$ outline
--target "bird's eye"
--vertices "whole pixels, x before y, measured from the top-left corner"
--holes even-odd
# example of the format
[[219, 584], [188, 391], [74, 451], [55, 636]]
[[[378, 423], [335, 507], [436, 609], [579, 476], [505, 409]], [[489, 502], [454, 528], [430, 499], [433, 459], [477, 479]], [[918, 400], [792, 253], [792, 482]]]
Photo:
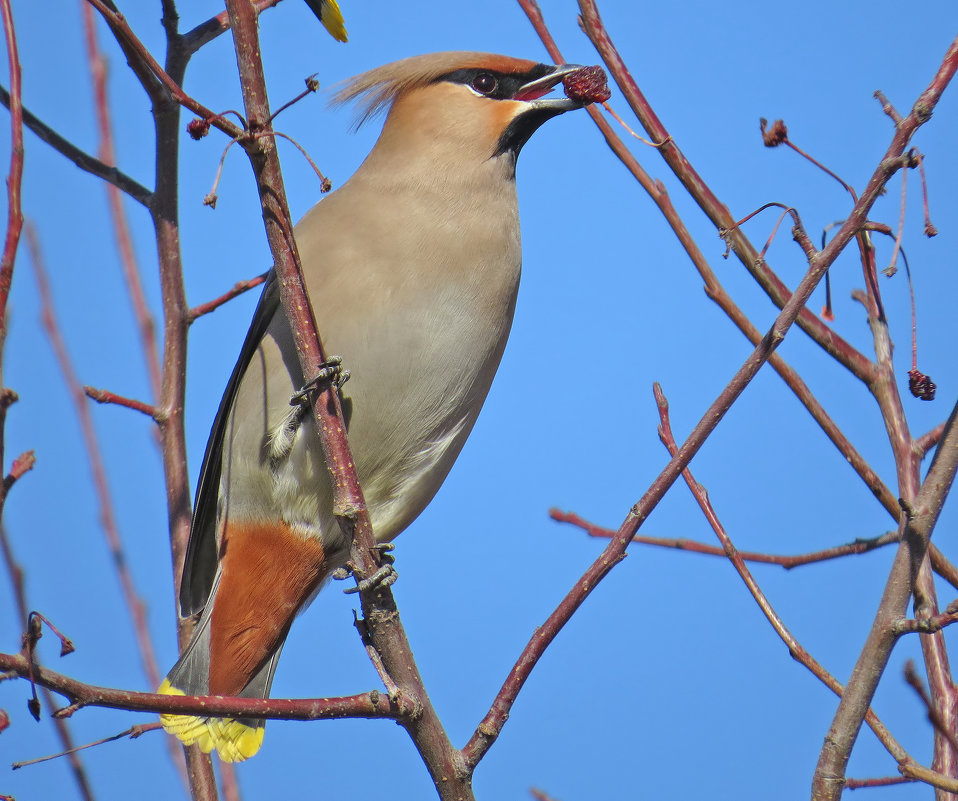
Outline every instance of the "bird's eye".
[[484, 95], [489, 95], [495, 91], [498, 85], [497, 79], [491, 73], [480, 73], [473, 78], [471, 85], [474, 90]]

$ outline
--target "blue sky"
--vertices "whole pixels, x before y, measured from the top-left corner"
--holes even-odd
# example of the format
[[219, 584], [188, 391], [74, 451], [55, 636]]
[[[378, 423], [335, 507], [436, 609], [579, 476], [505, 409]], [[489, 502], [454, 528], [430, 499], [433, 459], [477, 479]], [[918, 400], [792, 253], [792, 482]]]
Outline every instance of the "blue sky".
[[[528, 639], [604, 545], [547, 518], [552, 505], [615, 528], [666, 462], [650, 385], [659, 380], [670, 400], [676, 437], [685, 436], [752, 349], [711, 301], [660, 214], [610, 152], [585, 113], [569, 113], [547, 124], [525, 147], [517, 169], [524, 245], [523, 282], [512, 337], [480, 421], [439, 496], [398, 543], [396, 596], [424, 678], [454, 744], [465, 744]], [[837, 699], [789, 656], [725, 560], [636, 547], [579, 611], [540, 663], [474, 781], [479, 798], [523, 799], [535, 785], [562, 801], [603, 798], [756, 798], [804, 798]], [[926, 2], [914, 21], [891, 2], [833, 4], [812, 0], [801, 5], [603, 3], [605, 22], [643, 90], [686, 155], [737, 217], [773, 200], [796, 206], [813, 238], [849, 210], [849, 197], [834, 181], [784, 149], [766, 150], [759, 137], [758, 117], [785, 118], [794, 141], [860, 189], [891, 139], [892, 127], [871, 95], [878, 88], [904, 113], [932, 77], [958, 26], [954, 3]], [[39, 462], [7, 500], [5, 526], [25, 571], [30, 602], [71, 635], [79, 650], [61, 662], [49, 637], [40, 646], [45, 663], [94, 684], [147, 690], [108, 553], [76, 420], [39, 319], [36, 282], [23, 252], [14, 277], [3, 378], [21, 397], [6, 419], [6, 458], [34, 448]], [[774, 373], [764, 368], [691, 465], [739, 549], [796, 554], [883, 533], [895, 525]], [[102, 185], [27, 133], [23, 205], [40, 236], [67, 345], [82, 382], [143, 399], [150, 393], [119, 268]], [[287, 0], [260, 20], [272, 106], [300, 92], [303, 78], [316, 72], [324, 87], [389, 60], [432, 50], [473, 49], [548, 60], [518, 5], [498, 0], [480, 4], [343, 2], [351, 42], [330, 40], [302, 2]], [[430, 798], [432, 784], [403, 730], [388, 722], [269, 723], [263, 753], [238, 769], [245, 798], [312, 793], [327, 798]], [[956, 292], [958, 88], [952, 87], [913, 144], [925, 154], [936, 239], [924, 239], [917, 175], [910, 175], [904, 241], [916, 283], [920, 365], [939, 385], [934, 404], [903, 397], [912, 432], [921, 434], [945, 418], [956, 400]], [[225, 142], [217, 134], [181, 145], [181, 230], [189, 302], [198, 304], [268, 267], [270, 261], [248, 162], [235, 148], [227, 160], [215, 212], [203, 206]], [[114, 406], [93, 409], [122, 534], [164, 670], [176, 659], [162, 469], [146, 418]], [[888, 550], [790, 572], [762, 565], [753, 569], [768, 597], [803, 645], [838, 678], [845, 681], [865, 638], [894, 554]], [[96, 138], [77, 0], [14, 0], [27, 107], [82, 148], [95, 152]], [[351, 624], [354, 601], [332, 586], [293, 627], [274, 686], [276, 697], [349, 695], [378, 685]], [[212, 418], [256, 301], [252, 293], [194, 324], [191, 332], [186, 419], [191, 477], [195, 481]], [[853, 442], [894, 490], [894, 465], [877, 407], [863, 387], [796, 330], [780, 347]], [[93, 749], [84, 756], [97, 798], [171, 798], [180, 788], [158, 733]], [[304, 146], [335, 185], [343, 184], [376, 140], [378, 122], [352, 132], [352, 110], [330, 110], [315, 96], [282, 113], [277, 126]], [[636, 142], [634, 152], [652, 176], [662, 179], [720, 280], [764, 331], [776, 313], [678, 184], [655, 151]], [[120, 167], [148, 186], [153, 175], [149, 102], [129, 75], [122, 56], [103, 29]], [[929, 763], [931, 735], [923, 710], [901, 677], [905, 659], [920, 657], [916, 640], [898, 646], [874, 703], [879, 715], [916, 759]], [[224, 35], [193, 58], [186, 90], [212, 109], [241, 108], [230, 38]], [[51, 725], [28, 718], [26, 683], [0, 684], [0, 703], [14, 723], [0, 738], [0, 764], [57, 751]], [[868, 355], [874, 352], [862, 309], [849, 296], [863, 279], [851, 251], [832, 269], [837, 331]], [[677, 485], [646, 523], [643, 534], [715, 541], [685, 486]], [[64, 761], [0, 774], [0, 790], [21, 800], [77, 797]], [[903, 388], [910, 360], [908, 289], [902, 273], [881, 283]], [[543, 9], [567, 60], [591, 65], [599, 59], [577, 27], [575, 2], [551, 0]], [[320, 197], [316, 176], [293, 147], [280, 148], [293, 217], [300, 217]], [[155, 251], [148, 216], [132, 203], [127, 207], [148, 296], [158, 315]], [[109, 735], [149, 716], [90, 709], [73, 718], [78, 742]], [[895, 774], [894, 762], [865, 730], [848, 770], [855, 777]], [[119, 2], [135, 32], [160, 53], [159, 2]], [[768, 253], [769, 264], [793, 287], [805, 271], [802, 255], [783, 230]], [[20, 631], [5, 578], [0, 580], [0, 650], [18, 649]], [[179, 4], [184, 31], [222, 9], [213, 0]], [[871, 217], [897, 224], [901, 181], [896, 177]], [[956, 520], [953, 502], [945, 511], [934, 540], [950, 556]], [[745, 228], [760, 248], [775, 221], [770, 211]], [[871, 791], [889, 799], [928, 798], [923, 787]], [[6, 163], [10, 132], [2, 127], [0, 157]], [[890, 258], [890, 243], [878, 241], [879, 262]], [[943, 607], [956, 593], [939, 587]]]

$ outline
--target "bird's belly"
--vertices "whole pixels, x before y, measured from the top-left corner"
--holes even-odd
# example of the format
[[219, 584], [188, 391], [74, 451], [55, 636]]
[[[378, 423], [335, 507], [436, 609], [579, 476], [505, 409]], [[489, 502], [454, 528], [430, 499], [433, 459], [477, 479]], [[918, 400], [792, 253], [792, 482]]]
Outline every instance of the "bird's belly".
[[[429, 308], [406, 303], [406, 312], [329, 330], [327, 337], [328, 352], [341, 355], [352, 376], [341, 390], [349, 427], [349, 441], [377, 541], [391, 541], [419, 515], [438, 490], [452, 466], [476, 420], [500, 360], [511, 323], [514, 293], [492, 313], [488, 308], [453, 309], [451, 303]], [[269, 507], [287, 522], [320, 538], [328, 553], [344, 553], [348, 546], [332, 514], [332, 491], [328, 472], [312, 419], [305, 414], [285, 457], [269, 465], [269, 469], [237, 471], [245, 485], [229, 493], [235, 499], [245, 496], [249, 509]], [[252, 433], [234, 438], [233, 445], [246, 451], [245, 459], [263, 458], [264, 445], [289, 413], [289, 396], [303, 384], [287, 330], [280, 333], [274, 328], [261, 347], [279, 349], [285, 369], [273, 371], [267, 376], [263, 418], [234, 421], [234, 426], [244, 426]], [[477, 325], [476, 314], [483, 314], [482, 325]], [[253, 387], [262, 378], [253, 376]]]

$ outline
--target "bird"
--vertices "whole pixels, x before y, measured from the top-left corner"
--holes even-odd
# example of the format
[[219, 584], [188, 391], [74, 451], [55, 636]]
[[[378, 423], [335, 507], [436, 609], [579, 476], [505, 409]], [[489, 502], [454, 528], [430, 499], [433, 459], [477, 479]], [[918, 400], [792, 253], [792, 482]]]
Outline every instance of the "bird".
[[[389, 543], [420, 514], [441, 486], [475, 423], [503, 354], [516, 306], [521, 257], [516, 179], [516, 157], [531, 135], [548, 119], [588, 104], [589, 97], [545, 97], [579, 68], [476, 52], [440, 52], [412, 57], [365, 72], [346, 83], [333, 102], [358, 102], [360, 122], [387, 111], [379, 140], [350, 179], [310, 209], [294, 229], [306, 285], [328, 353], [340, 353], [352, 376], [339, 386], [349, 441], [377, 543]], [[214, 421], [199, 477], [179, 599], [181, 617], [196, 616], [192, 638], [158, 691], [163, 694], [267, 697], [281, 651], [292, 622], [335, 570], [345, 565], [350, 547], [332, 513], [332, 488], [317, 434], [300, 390], [309, 381], [302, 375], [274, 272], [268, 279]], [[265, 720], [166, 714], [160, 716], [165, 730], [227, 762], [242, 761], [260, 750]]]

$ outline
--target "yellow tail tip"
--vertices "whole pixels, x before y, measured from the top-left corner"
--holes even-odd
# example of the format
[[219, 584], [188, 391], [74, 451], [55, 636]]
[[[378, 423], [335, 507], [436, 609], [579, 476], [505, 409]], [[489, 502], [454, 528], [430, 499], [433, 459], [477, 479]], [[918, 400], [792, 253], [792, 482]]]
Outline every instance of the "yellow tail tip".
[[[253, 756], [258, 752], [262, 744], [265, 731], [264, 725], [252, 726], [230, 718], [218, 718], [170, 714], [160, 714], [160, 720], [166, 732], [175, 736], [186, 745], [196, 744], [205, 753], [210, 753], [215, 749], [220, 759], [225, 762], [240, 762]], [[166, 678], [157, 691], [160, 694], [184, 696], [185, 692], [173, 687]]]
[[326, 29], [335, 40], [342, 42], [346, 42], [348, 38], [343, 16], [339, 7], [337, 0], [321, 0], [320, 5], [320, 20]]

